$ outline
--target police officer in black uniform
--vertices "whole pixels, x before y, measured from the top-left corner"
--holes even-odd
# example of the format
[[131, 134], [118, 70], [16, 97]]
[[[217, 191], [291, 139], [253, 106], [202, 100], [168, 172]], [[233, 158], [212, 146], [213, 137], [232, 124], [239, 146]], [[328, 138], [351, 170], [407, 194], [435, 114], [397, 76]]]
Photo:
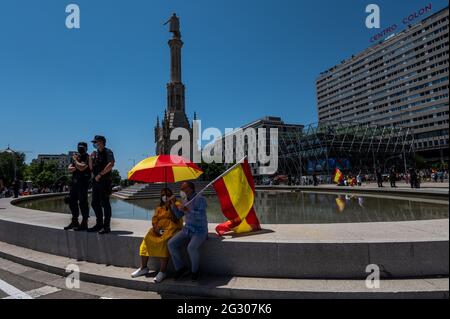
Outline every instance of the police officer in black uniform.
[[97, 232], [100, 234], [105, 234], [111, 232], [110, 225], [112, 212], [110, 202], [110, 196], [112, 192], [112, 181], [111, 172], [114, 166], [115, 160], [113, 152], [109, 149], [105, 147], [106, 143], [105, 137], [96, 135], [92, 142], [94, 147], [96, 150], [91, 154], [90, 161], [90, 166], [93, 174], [92, 197], [91, 205], [96, 215], [96, 225], [88, 230], [90, 232]]
[[[80, 142], [77, 147], [78, 153], [74, 155], [68, 169], [72, 174], [72, 183], [69, 198], [69, 205], [72, 215], [72, 220], [70, 224], [63, 229], [68, 230], [73, 229], [78, 231], [87, 230], [88, 228], [89, 209], [88, 198], [88, 194], [89, 182], [91, 178], [91, 171], [89, 167], [89, 156], [87, 152], [89, 146], [84, 142]], [[80, 225], [78, 221], [80, 210], [82, 215], [82, 221]]]
[[390, 172], [389, 178], [390, 182], [390, 186], [394, 188], [396, 188], [396, 183], [397, 175], [395, 171], [395, 168], [392, 168]]

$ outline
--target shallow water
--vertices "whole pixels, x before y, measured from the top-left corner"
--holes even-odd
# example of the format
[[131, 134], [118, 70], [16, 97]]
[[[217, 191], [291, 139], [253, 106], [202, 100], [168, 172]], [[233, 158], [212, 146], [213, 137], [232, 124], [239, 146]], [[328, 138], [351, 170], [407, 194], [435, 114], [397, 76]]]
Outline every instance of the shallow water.
[[[307, 192], [274, 192], [265, 191], [256, 193], [255, 208], [261, 223], [266, 224], [296, 224], [374, 222], [420, 220], [449, 218], [448, 205], [444, 205], [420, 200], [409, 200], [339, 194], [327, 194]], [[154, 199], [127, 201], [111, 198], [113, 217], [127, 219], [150, 220], [159, 201]], [[32, 209], [69, 214], [70, 210], [61, 197], [60, 198], [42, 199], [22, 203], [18, 206]], [[214, 196], [207, 196], [208, 207], [207, 211], [209, 222], [214, 223], [223, 222], [225, 219], [221, 211], [218, 199]], [[95, 215], [91, 208], [91, 217]]]

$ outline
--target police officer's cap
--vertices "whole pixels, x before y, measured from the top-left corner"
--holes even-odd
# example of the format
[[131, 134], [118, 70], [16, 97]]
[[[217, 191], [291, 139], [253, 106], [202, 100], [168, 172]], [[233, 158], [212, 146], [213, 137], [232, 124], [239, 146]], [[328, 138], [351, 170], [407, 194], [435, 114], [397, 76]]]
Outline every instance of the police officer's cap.
[[104, 136], [96, 135], [92, 141], [92, 143], [93, 143], [100, 141], [104, 143], [102, 144], [106, 144], [106, 138]]
[[84, 147], [87, 151], [88, 148], [88, 144], [85, 142], [79, 142], [78, 145], [78, 147]]

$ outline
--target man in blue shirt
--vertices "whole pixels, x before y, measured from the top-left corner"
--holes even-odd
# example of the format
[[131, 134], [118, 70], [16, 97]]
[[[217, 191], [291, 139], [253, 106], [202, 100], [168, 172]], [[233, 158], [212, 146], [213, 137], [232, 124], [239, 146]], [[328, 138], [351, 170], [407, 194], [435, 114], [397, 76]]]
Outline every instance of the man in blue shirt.
[[[195, 185], [191, 182], [184, 182], [181, 186], [181, 190], [180, 195], [184, 201], [182, 205], [177, 206], [173, 197], [171, 203], [171, 210], [177, 218], [185, 217], [185, 225], [182, 230], [171, 239], [168, 244], [169, 251], [176, 271], [175, 281], [185, 276], [189, 271], [184, 262], [182, 256], [182, 248], [188, 247], [187, 249], [191, 264], [191, 279], [197, 282], [199, 275], [199, 261], [200, 257], [199, 250], [201, 246], [208, 236], [208, 225], [206, 213], [207, 204], [205, 198], [195, 192]], [[187, 206], [183, 205], [188, 202]], [[188, 203], [193, 199], [192, 203]]]

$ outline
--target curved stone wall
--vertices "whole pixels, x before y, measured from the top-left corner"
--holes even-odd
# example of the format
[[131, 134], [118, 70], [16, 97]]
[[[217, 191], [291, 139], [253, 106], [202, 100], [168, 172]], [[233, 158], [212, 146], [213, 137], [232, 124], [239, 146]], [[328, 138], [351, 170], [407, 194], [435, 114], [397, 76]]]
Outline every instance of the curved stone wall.
[[[420, 277], [441, 275], [448, 276], [449, 249], [449, 219], [439, 220], [400, 222], [302, 225], [263, 225], [263, 231], [249, 235], [218, 237], [213, 233], [215, 225], [211, 224], [209, 238], [202, 248], [201, 270], [207, 273], [225, 275], [283, 278], [366, 278], [366, 265], [375, 264], [380, 266], [384, 278]], [[104, 236], [92, 233], [65, 231], [61, 229], [68, 221], [68, 216], [64, 214], [37, 211], [21, 208], [14, 205], [17, 201], [0, 199], [0, 241], [47, 253], [103, 264], [127, 267], [137, 267], [139, 263], [138, 249], [142, 239], [150, 227], [149, 222], [143, 221], [114, 219], [112, 225], [113, 233]], [[152, 265], [155, 270], [158, 265], [153, 259]]]

